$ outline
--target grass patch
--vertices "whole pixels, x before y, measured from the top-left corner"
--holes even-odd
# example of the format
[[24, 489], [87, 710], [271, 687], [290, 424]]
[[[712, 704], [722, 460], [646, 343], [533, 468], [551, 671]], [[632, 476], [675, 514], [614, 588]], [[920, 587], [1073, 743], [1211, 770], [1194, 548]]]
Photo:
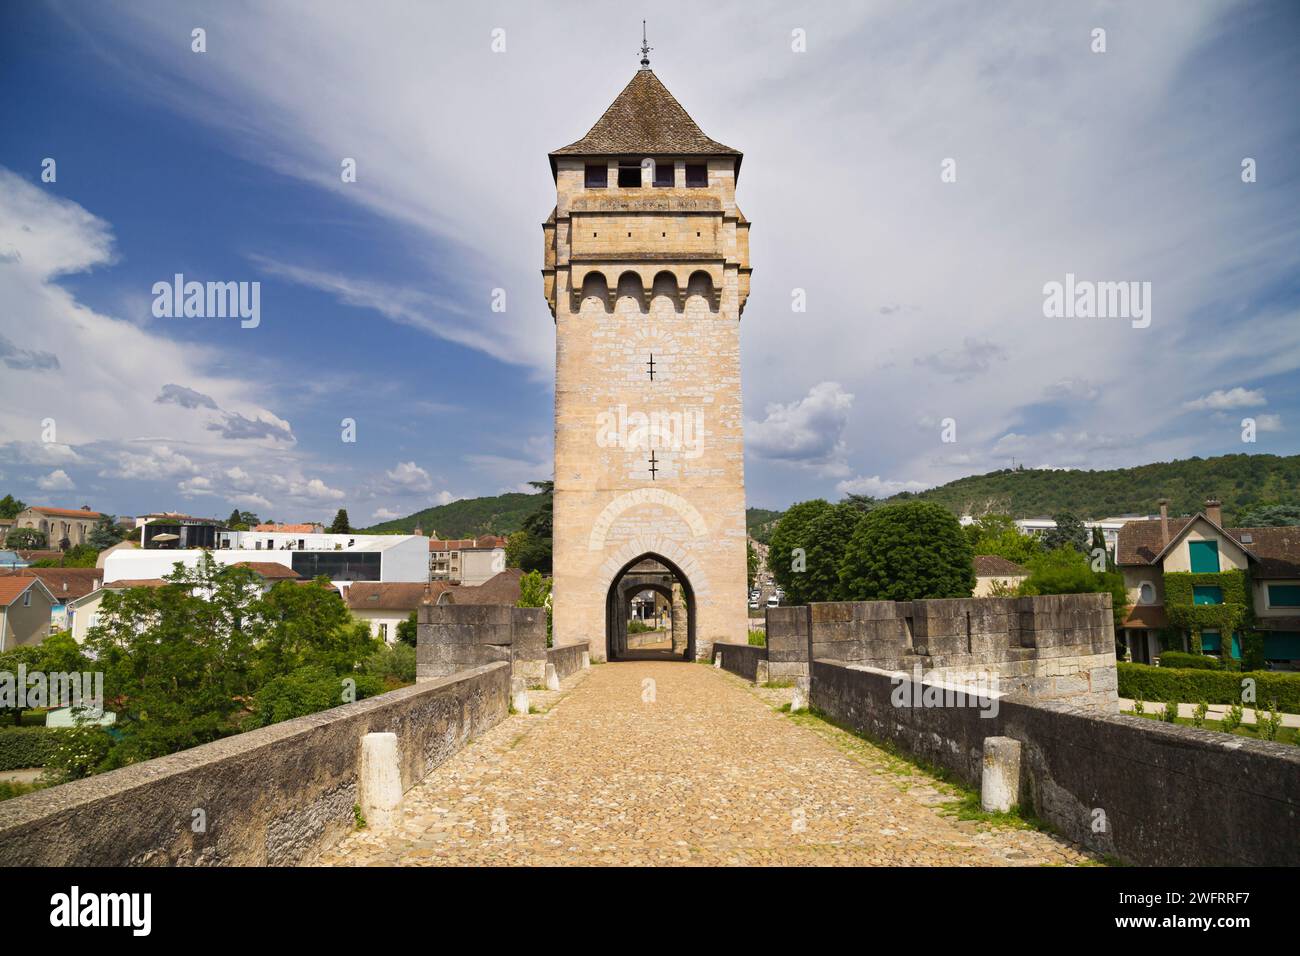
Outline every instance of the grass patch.
[[761, 686], [768, 689], [783, 689], [795, 687], [795, 681], [792, 679], [778, 679], [765, 682]]
[[9, 799], [42, 789], [45, 785], [41, 783], [4, 782], [0, 782], [0, 801]]
[[354, 814], [354, 821], [356, 829], [366, 829], [367, 823], [359, 804], [354, 804], [353, 810]]

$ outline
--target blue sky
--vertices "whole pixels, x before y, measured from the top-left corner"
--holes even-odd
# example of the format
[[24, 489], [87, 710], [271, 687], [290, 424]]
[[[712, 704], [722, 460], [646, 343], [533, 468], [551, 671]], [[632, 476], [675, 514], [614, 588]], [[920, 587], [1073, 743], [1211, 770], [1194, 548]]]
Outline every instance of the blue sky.
[[[358, 524], [551, 476], [553, 326], [540, 292], [541, 223], [554, 203], [546, 152], [581, 137], [636, 69], [640, 14], [631, 6], [492, 4], [474, 6], [283, 4], [8, 4], [0, 22], [0, 488], [26, 500], [131, 514], [160, 509], [224, 515], [236, 506], [282, 520], [327, 519], [342, 505]], [[1099, 468], [1245, 451], [1296, 453], [1300, 355], [1300, 13], [1294, 3], [1196, 4], [873, 4], [851, 11], [785, 4], [656, 4], [651, 29], [654, 69], [710, 136], [747, 152], [737, 197], [752, 226], [753, 290], [742, 325], [749, 503], [766, 507], [853, 490], [882, 495], [1010, 465]], [[151, 287], [180, 271], [189, 279], [261, 282], [261, 324], [245, 330], [233, 319], [154, 318]], [[1113, 318], [1045, 319], [1042, 286], [1066, 277], [1153, 284], [1150, 328]], [[357, 159], [357, 182], [340, 181], [341, 158]], [[1256, 159], [1258, 182], [1241, 182], [1242, 158]], [[193, 27], [207, 30], [207, 53], [190, 50]], [[1241, 442], [1242, 417], [1256, 419], [1257, 442]], [[357, 442], [341, 442], [341, 419], [357, 420]], [[792, 290], [806, 290], [808, 312], [791, 313]], [[957, 182], [940, 181], [943, 159], [956, 159]], [[56, 159], [57, 181], [41, 182], [43, 158]], [[1106, 29], [1106, 53], [1089, 49], [1094, 28]], [[506, 51], [491, 51], [492, 29], [505, 29]], [[956, 421], [956, 443], [940, 440], [946, 418]], [[506, 290], [506, 311], [490, 310], [495, 288]], [[806, 52], [792, 50], [793, 30], [805, 31]]]

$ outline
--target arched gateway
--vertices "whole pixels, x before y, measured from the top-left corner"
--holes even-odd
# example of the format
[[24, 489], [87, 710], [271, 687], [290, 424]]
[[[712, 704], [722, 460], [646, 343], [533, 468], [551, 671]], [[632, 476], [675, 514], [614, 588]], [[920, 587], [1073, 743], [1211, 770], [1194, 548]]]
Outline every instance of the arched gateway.
[[688, 634], [679, 656], [706, 658], [714, 641], [746, 642], [746, 546], [739, 322], [749, 291], [748, 222], [734, 203], [741, 153], [707, 137], [642, 60], [642, 67], [584, 138], [549, 155], [557, 190], [556, 208], [543, 226], [545, 241], [544, 289], [556, 326], [556, 358], [553, 629], [556, 643], [588, 640], [593, 659], [627, 656], [628, 573], [649, 560], [668, 578], [674, 613], [683, 610]]

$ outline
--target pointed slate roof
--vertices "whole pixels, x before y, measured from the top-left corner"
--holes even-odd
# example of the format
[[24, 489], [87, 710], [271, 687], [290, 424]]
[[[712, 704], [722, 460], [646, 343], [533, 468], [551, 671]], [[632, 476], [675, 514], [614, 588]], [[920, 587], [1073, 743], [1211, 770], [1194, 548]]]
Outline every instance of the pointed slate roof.
[[550, 153], [553, 172], [557, 155], [629, 155], [642, 156], [656, 154], [720, 155], [735, 156], [737, 174], [743, 153], [707, 137], [681, 105], [649, 69], [637, 70], [627, 85], [586, 135], [578, 141]]

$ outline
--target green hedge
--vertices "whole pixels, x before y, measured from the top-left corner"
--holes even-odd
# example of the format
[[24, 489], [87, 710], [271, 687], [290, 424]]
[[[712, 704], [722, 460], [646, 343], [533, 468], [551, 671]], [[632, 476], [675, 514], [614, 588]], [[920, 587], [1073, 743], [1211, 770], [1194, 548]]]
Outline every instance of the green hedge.
[[1275, 700], [1280, 711], [1300, 714], [1300, 673], [1263, 671], [1241, 672], [1164, 667], [1120, 662], [1117, 666], [1120, 697], [1149, 701], [1195, 703], [1203, 700], [1212, 704], [1228, 704], [1241, 703], [1242, 681], [1249, 677], [1256, 682], [1255, 703], [1249, 705], [1268, 709], [1271, 700]]
[[0, 730], [0, 771], [4, 771], [45, 766], [58, 740], [59, 730], [42, 727], [14, 727]]
[[1214, 657], [1202, 654], [1194, 654], [1177, 651], [1164, 651], [1160, 656], [1161, 667], [1213, 670], [1220, 670], [1224, 669], [1221, 661]]

